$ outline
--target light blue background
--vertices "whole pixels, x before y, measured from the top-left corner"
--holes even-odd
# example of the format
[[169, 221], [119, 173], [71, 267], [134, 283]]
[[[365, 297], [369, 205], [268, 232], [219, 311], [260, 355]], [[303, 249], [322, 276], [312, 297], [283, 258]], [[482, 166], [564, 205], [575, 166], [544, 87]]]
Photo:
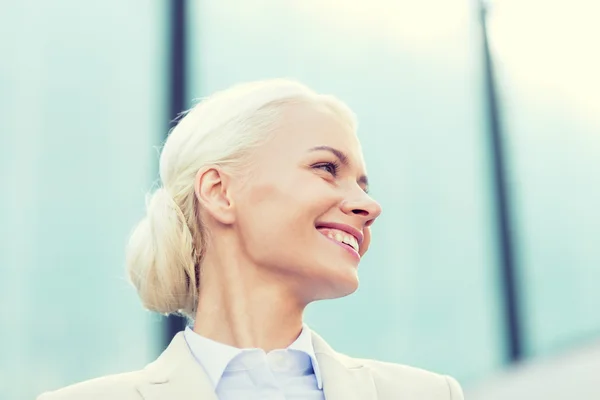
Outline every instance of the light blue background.
[[[356, 356], [410, 364], [456, 376], [467, 387], [507, 366], [491, 176], [480, 36], [473, 2], [460, 0], [394, 1], [197, 1], [189, 2], [189, 102], [240, 81], [273, 77], [291, 77], [344, 100], [356, 111], [374, 195], [385, 211], [374, 227], [374, 242], [360, 269], [361, 289], [349, 298], [311, 305], [306, 320], [338, 350]], [[143, 212], [144, 196], [156, 177], [157, 149], [167, 129], [167, 4], [163, 2], [93, 2], [25, 0], [2, 3], [0, 47], [0, 167], [3, 188], [0, 203], [0, 399], [34, 398], [37, 393], [93, 377], [140, 368], [161, 351], [161, 318], [143, 311], [124, 274], [124, 247], [129, 233]], [[600, 246], [600, 179], [600, 83], [589, 37], [598, 37], [598, 28], [578, 29], [575, 21], [556, 38], [555, 22], [569, 10], [582, 9], [570, 19], [585, 21], [586, 0], [539, 11], [534, 0], [500, 3], [491, 16], [491, 37], [498, 74], [514, 222], [526, 357], [548, 356], [600, 336], [600, 290]]]

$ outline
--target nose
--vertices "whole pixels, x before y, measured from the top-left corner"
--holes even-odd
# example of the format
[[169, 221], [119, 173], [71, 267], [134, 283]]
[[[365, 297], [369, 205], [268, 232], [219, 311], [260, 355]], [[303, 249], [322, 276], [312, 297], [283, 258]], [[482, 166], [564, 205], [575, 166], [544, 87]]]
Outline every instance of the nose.
[[377, 202], [366, 193], [362, 191], [362, 195], [352, 199], [347, 199], [342, 202], [341, 207], [343, 212], [349, 215], [360, 216], [363, 221], [364, 226], [368, 226], [372, 224], [375, 219], [381, 214], [382, 209], [379, 203]]

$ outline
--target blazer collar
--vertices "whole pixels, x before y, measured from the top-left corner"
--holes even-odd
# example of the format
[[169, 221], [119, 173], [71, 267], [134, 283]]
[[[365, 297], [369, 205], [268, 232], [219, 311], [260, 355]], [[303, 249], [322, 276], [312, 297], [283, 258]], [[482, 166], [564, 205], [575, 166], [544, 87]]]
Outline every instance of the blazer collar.
[[363, 364], [362, 360], [349, 357], [339, 353], [332, 349], [326, 341], [313, 331], [312, 336], [314, 349], [321, 371], [323, 382], [323, 388], [326, 400], [377, 400], [376, 388], [372, 377], [370, 368]]
[[145, 400], [154, 400], [175, 399], [186, 400], [190, 399], [207, 400], [218, 400], [213, 387], [207, 375], [201, 365], [196, 361], [185, 340], [183, 332], [179, 332], [173, 339], [170, 344], [157, 360], [150, 364], [143, 370], [146, 381], [138, 385], [138, 390]]
[[[196, 360], [189, 348], [181, 331], [174, 338], [170, 344], [157, 360], [150, 364], [142, 371], [145, 379], [136, 387], [145, 400], [161, 400], [168, 399], [193, 400], [218, 400], [213, 387], [205, 371]], [[327, 400], [377, 400], [376, 390], [369, 367], [365, 366], [360, 360], [345, 356], [335, 351], [315, 332], [311, 331], [312, 341], [322, 378], [324, 394]]]

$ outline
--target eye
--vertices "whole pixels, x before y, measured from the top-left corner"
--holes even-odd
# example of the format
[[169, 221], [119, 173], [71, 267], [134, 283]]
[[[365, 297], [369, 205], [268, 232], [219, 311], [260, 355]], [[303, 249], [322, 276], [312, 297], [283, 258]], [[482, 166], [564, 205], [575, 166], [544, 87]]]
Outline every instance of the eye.
[[326, 162], [324, 163], [320, 163], [313, 165], [313, 168], [320, 169], [330, 174], [334, 177], [336, 177], [338, 173], [339, 168], [339, 164], [338, 164], [334, 162]]

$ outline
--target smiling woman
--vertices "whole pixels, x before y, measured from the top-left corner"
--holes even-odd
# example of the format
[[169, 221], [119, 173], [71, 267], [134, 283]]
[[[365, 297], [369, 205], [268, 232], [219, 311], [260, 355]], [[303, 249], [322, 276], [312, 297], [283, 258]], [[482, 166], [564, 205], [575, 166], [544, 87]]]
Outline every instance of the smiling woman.
[[370, 245], [370, 226], [382, 212], [379, 204], [368, 195], [366, 170], [353, 113], [336, 98], [319, 94], [298, 83], [286, 80], [270, 80], [240, 85], [216, 94], [197, 105], [184, 116], [166, 141], [160, 159], [161, 187], [149, 197], [146, 217], [140, 222], [129, 241], [127, 262], [130, 276], [146, 309], [165, 314], [185, 314], [193, 324], [175, 337], [163, 355], [141, 371], [101, 378], [42, 395], [39, 400], [112, 399], [260, 399], [271, 398], [349, 400], [381, 399], [462, 400], [460, 385], [452, 378], [401, 365], [352, 358], [336, 352], [303, 322], [304, 308], [313, 301], [347, 296], [358, 288], [358, 263]]

